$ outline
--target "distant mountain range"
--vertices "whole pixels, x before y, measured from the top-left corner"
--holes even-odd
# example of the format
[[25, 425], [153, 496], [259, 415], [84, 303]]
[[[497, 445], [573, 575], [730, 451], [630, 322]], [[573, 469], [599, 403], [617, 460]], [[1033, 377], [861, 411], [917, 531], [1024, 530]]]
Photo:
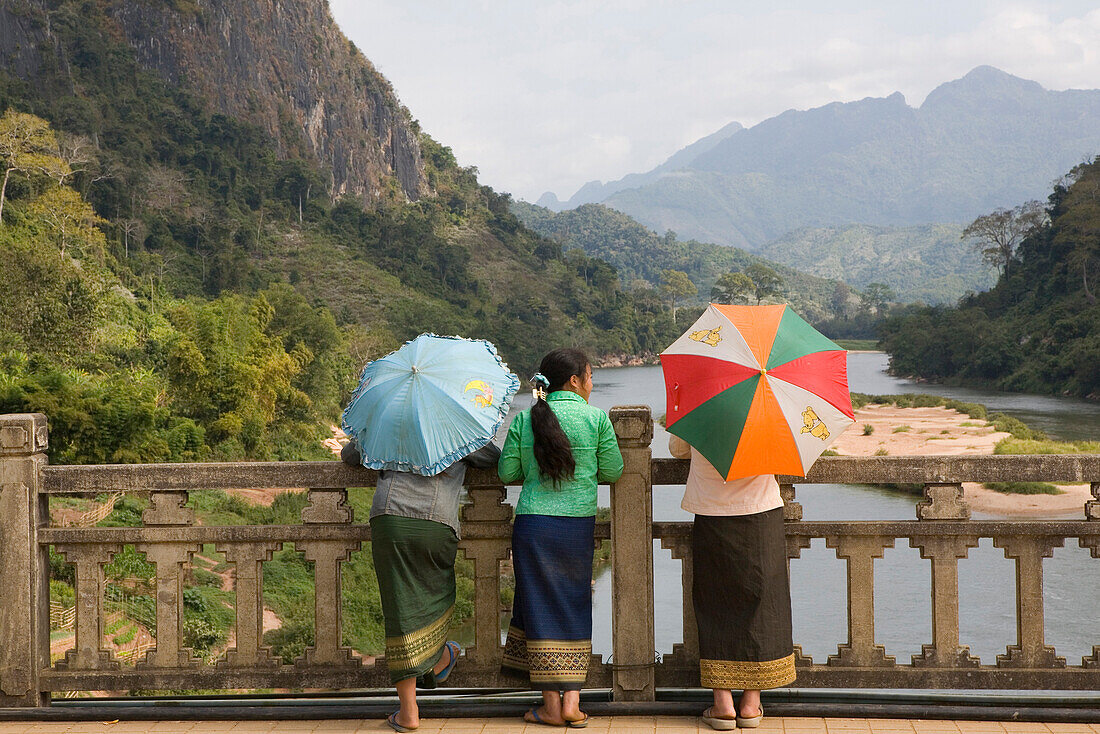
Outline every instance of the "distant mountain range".
[[966, 222], [993, 209], [1047, 196], [1051, 183], [1077, 164], [1100, 151], [1100, 90], [1048, 91], [1040, 85], [982, 65], [957, 80], [942, 84], [930, 93], [919, 108], [909, 107], [901, 93], [801, 111], [790, 110], [747, 129], [734, 123], [678, 152], [658, 168], [609, 183], [589, 182], [564, 204], [548, 193], [538, 203], [559, 210], [597, 201], [623, 212], [661, 233], [672, 228], [680, 237], [754, 249], [800, 228], [844, 226], [853, 223], [881, 226], [908, 226], [947, 222]]

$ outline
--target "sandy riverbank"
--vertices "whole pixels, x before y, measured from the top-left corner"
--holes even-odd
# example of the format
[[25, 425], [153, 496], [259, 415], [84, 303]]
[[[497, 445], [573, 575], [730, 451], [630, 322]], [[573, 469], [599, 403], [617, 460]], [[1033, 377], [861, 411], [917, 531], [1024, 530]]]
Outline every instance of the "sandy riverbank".
[[[840, 436], [832, 448], [842, 456], [871, 456], [883, 451], [890, 456], [992, 454], [994, 446], [1010, 434], [996, 431], [983, 421], [944, 407], [924, 408], [900, 408], [893, 406], [869, 405], [855, 411], [855, 424]], [[964, 483], [965, 498], [974, 511], [1003, 517], [1032, 518], [1063, 516], [1074, 513], [1083, 517], [1084, 503], [1092, 498], [1088, 484], [1057, 485], [1064, 493], [1059, 495], [1029, 495], [1000, 493], [975, 483]], [[874, 427], [871, 435], [863, 435], [865, 424]]]

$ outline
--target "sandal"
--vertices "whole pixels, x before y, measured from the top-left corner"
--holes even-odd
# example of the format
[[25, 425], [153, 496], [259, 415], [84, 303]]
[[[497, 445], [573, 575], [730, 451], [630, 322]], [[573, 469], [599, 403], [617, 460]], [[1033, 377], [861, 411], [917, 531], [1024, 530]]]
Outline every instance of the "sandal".
[[566, 726], [570, 728], [578, 728], [578, 729], [587, 727], [589, 722], [589, 714], [582, 712], [582, 719], [565, 719]]
[[394, 731], [400, 734], [406, 734], [404, 733], [415, 731], [419, 727], [409, 727], [402, 725], [395, 720], [398, 712], [394, 712], [387, 717], [387, 723]]
[[724, 715], [713, 716], [713, 707], [709, 707], [702, 713], [702, 720], [711, 728], [715, 730], [726, 731], [731, 731], [736, 729], [738, 725], [738, 721], [736, 716]]
[[462, 651], [460, 645], [454, 641], [448, 641], [445, 646], [450, 654], [450, 660], [443, 670], [439, 673], [435, 675], [435, 682], [438, 684], [445, 682], [453, 670], [458, 658], [458, 654]]
[[[565, 723], [556, 723], [542, 720], [538, 714], [538, 708], [536, 707], [527, 711], [523, 718], [525, 722], [538, 724], [546, 726], [558, 727], [565, 726]], [[587, 724], [587, 716], [584, 723]]]
[[742, 717], [739, 713], [736, 717], [736, 723], [739, 728], [755, 728], [759, 726], [762, 720], [764, 713], [763, 707], [761, 704], [759, 714], [753, 717]]

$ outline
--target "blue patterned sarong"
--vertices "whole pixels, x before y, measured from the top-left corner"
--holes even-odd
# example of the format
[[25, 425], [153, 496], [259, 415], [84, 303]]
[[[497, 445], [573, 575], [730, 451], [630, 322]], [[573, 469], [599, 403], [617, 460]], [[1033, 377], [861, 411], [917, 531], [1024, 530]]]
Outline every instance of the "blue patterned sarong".
[[532, 688], [538, 690], [580, 690], [585, 682], [591, 653], [592, 607], [592, 568], [594, 545], [594, 517], [568, 517], [524, 514], [516, 516], [512, 539], [512, 554], [516, 584], [512, 617], [505, 646], [502, 672], [528, 679]]

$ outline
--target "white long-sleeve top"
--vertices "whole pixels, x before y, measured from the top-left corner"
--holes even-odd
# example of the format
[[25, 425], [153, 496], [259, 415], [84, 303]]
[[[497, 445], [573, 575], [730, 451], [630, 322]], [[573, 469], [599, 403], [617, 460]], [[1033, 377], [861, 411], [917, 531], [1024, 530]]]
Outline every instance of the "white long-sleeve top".
[[760, 475], [726, 481], [704, 456], [682, 439], [674, 435], [669, 440], [669, 451], [675, 458], [690, 459], [689, 473], [681, 506], [685, 510], [698, 515], [717, 516], [733, 516], [754, 514], [778, 508], [783, 506], [778, 483], [774, 475]]

